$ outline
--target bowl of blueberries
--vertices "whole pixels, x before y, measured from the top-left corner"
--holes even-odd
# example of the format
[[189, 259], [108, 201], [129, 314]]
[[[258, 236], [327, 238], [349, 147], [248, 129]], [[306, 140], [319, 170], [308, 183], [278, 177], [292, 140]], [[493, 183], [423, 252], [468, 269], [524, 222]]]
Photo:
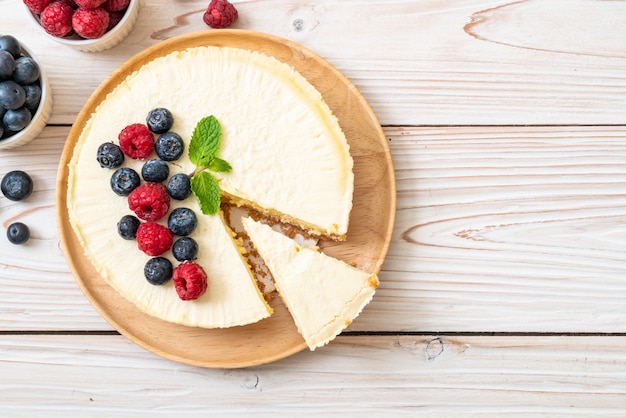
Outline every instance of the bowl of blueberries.
[[37, 137], [45, 126], [50, 117], [52, 109], [52, 93], [44, 70], [31, 50], [11, 35], [0, 35], [0, 150], [13, 148], [24, 144]]

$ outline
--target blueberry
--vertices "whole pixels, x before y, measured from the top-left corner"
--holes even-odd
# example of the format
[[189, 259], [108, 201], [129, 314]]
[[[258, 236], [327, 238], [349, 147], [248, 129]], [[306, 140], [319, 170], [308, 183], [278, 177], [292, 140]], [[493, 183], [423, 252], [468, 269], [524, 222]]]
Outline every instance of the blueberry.
[[123, 167], [116, 170], [111, 177], [110, 185], [113, 191], [117, 194], [121, 196], [128, 196], [135, 188], [139, 186], [140, 182], [140, 178], [136, 171], [127, 167]]
[[35, 60], [27, 56], [23, 56], [15, 60], [15, 68], [13, 74], [13, 80], [23, 85], [32, 83], [38, 80], [40, 75], [40, 70], [38, 65]]
[[168, 178], [169, 174], [169, 167], [167, 162], [159, 160], [147, 160], [142, 167], [141, 174], [144, 180], [148, 182], [163, 182]]
[[18, 245], [22, 244], [28, 241], [30, 237], [30, 231], [27, 225], [23, 223], [19, 222], [14, 223], [10, 224], [7, 230], [7, 237], [10, 243]]
[[26, 98], [26, 94], [24, 89], [21, 85], [16, 82], [12, 80], [8, 80], [0, 82], [0, 106], [1, 106], [8, 110], [11, 109], [17, 109], [23, 106], [25, 102]]
[[25, 89], [25, 102], [24, 106], [31, 111], [33, 115], [36, 111], [41, 101], [42, 91], [40, 86], [36, 84], [29, 84], [22, 87]]
[[194, 260], [197, 258], [198, 249], [198, 245], [195, 240], [189, 237], [182, 237], [175, 241], [172, 248], [172, 252], [175, 259], [179, 261]]
[[183, 154], [184, 148], [184, 141], [176, 132], [165, 132], [158, 137], [155, 143], [155, 150], [160, 159], [167, 161], [173, 161], [178, 159]]
[[180, 173], [172, 176], [168, 182], [166, 186], [167, 191], [171, 198], [178, 200], [184, 200], [191, 195], [192, 191], [191, 192], [190, 177], [184, 173]]
[[7, 173], [3, 178], [0, 184], [1, 193], [10, 200], [15, 201], [19, 201], [25, 199], [30, 196], [33, 190], [33, 182], [31, 177], [23, 171], [19, 170], [15, 170]]
[[188, 208], [181, 207], [173, 210], [170, 214], [168, 218], [168, 227], [173, 234], [180, 236], [186, 236], [190, 234], [195, 228], [197, 224], [197, 219], [194, 212]]
[[138, 218], [132, 215], [124, 215], [120, 220], [117, 225], [118, 233], [123, 239], [128, 240], [132, 240], [136, 238], [137, 230], [140, 224], [140, 222]]
[[6, 51], [0, 51], [0, 79], [7, 79], [11, 77], [15, 68], [15, 60], [13, 56], [10, 52]]
[[10, 52], [15, 59], [19, 58], [21, 54], [21, 47], [19, 41], [14, 37], [10, 35], [4, 35], [0, 37], [0, 51], [6, 51]]
[[173, 267], [170, 261], [163, 257], [153, 257], [145, 264], [144, 269], [144, 274], [146, 279], [150, 284], [157, 285], [162, 285], [166, 283], [171, 279], [173, 272]]
[[154, 133], [160, 134], [168, 131], [172, 127], [173, 123], [173, 117], [172, 113], [168, 110], [164, 108], [156, 108], [150, 111], [146, 119], [146, 123], [149, 129]]
[[8, 110], [3, 117], [3, 123], [6, 129], [11, 131], [16, 132], [23, 130], [29, 124], [32, 119], [31, 113], [26, 107], [22, 107], [14, 110]]
[[110, 168], [112, 169], [121, 166], [124, 161], [124, 154], [119, 146], [111, 142], [107, 142], [100, 145], [97, 151], [97, 160], [102, 168]]

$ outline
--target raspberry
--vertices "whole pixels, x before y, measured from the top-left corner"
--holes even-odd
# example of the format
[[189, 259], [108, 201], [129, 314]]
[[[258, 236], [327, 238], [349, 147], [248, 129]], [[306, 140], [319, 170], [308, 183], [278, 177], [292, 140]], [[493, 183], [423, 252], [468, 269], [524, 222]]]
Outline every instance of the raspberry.
[[176, 291], [181, 300], [193, 300], [198, 298], [205, 293], [207, 286], [207, 276], [203, 268], [193, 261], [185, 261], [175, 268], [173, 274], [173, 279]]
[[79, 8], [74, 13], [72, 17], [72, 24], [75, 32], [80, 36], [86, 39], [93, 39], [98, 38], [105, 34], [109, 23], [109, 15], [107, 11], [102, 8], [89, 9]]
[[107, 31], [109, 31], [115, 27], [122, 19], [124, 16], [124, 12], [109, 12], [109, 24], [107, 28]]
[[102, 5], [104, 9], [108, 11], [109, 12], [116, 12], [124, 10], [129, 6], [130, 0], [106, 0]]
[[30, 10], [34, 13], [39, 14], [41, 14], [46, 7], [50, 4], [52, 0], [23, 0], [23, 2], [27, 7]]
[[213, 28], [224, 28], [229, 26], [237, 20], [238, 16], [237, 9], [230, 3], [226, 0], [211, 0], [203, 17], [203, 21], [209, 26]]
[[156, 221], [162, 218], [169, 211], [170, 199], [164, 184], [152, 182], [148, 182], [135, 188], [128, 196], [128, 204], [130, 209], [141, 219], [148, 221]]
[[86, 9], [94, 9], [100, 7], [104, 2], [105, 4], [106, 0], [74, 0], [74, 1], [78, 7]]
[[154, 222], [145, 222], [140, 224], [137, 230], [136, 237], [138, 248], [146, 254], [150, 256], [158, 256], [162, 254], [171, 247], [173, 239], [172, 234], [167, 227], [161, 225]]
[[135, 159], [144, 160], [151, 154], [154, 149], [154, 137], [146, 125], [137, 123], [126, 126], [120, 133], [118, 137], [120, 147], [125, 154], [131, 158]]
[[53, 36], [59, 37], [63, 37], [71, 33], [73, 28], [72, 25], [72, 19], [74, 11], [70, 6], [62, 2], [58, 1], [49, 4], [42, 12], [40, 16], [40, 23], [46, 32]]

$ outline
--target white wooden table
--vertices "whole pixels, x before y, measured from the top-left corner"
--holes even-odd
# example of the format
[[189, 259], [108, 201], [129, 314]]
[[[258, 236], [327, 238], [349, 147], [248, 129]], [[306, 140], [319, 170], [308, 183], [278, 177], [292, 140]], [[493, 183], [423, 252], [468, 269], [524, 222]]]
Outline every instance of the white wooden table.
[[15, 246], [0, 238], [0, 415], [173, 416], [177, 414], [271, 416], [281, 411], [316, 416], [326, 413], [388, 416], [419, 413], [513, 415], [626, 415], [626, 1], [575, 0], [495, 1], [463, 0], [439, 1], [233, 1], [241, 17], [234, 27], [270, 33], [296, 41], [324, 57], [353, 81], [374, 109], [389, 140], [398, 187], [396, 227], [376, 298], [348, 330], [325, 348], [250, 369], [221, 370], [197, 368], [165, 360], [132, 344], [103, 320], [79, 290], [60, 248], [55, 215], [55, 185], [58, 160], [71, 124], [89, 95], [118, 65], [145, 48], [173, 36], [207, 28], [200, 18], [209, 1], [143, 0], [138, 24], [119, 46], [101, 53], [81, 53], [55, 43], [30, 27], [20, 0], [0, 0], [0, 33], [12, 33], [32, 49], [48, 71], [54, 91], [54, 111], [48, 126], [34, 142], [12, 151], [0, 151], [1, 172], [22, 168], [33, 176], [37, 189], [27, 202], [12, 202], [0, 196], [0, 219], [4, 228], [17, 219], [28, 223], [33, 235], [27, 246]]

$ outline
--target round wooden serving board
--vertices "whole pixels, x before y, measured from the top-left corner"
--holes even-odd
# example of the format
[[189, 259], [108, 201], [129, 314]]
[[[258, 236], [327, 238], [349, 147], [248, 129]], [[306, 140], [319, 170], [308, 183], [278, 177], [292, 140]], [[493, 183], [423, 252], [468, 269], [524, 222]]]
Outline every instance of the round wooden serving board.
[[89, 99], [77, 117], [69, 135], [61, 158], [57, 181], [57, 215], [62, 246], [76, 280], [88, 299], [105, 319], [119, 332], [143, 348], [171, 360], [202, 367], [225, 368], [245, 367], [272, 362], [306, 349], [304, 339], [299, 335], [291, 317], [277, 295], [271, 304], [275, 311], [271, 317], [255, 324], [224, 329], [208, 329], [189, 327], [166, 322], [144, 314], [110, 287], [91, 265], [77, 239], [69, 222], [66, 199], [69, 162], [82, 129], [99, 104], [114, 87], [145, 63], [174, 51], [199, 46], [225, 46], [258, 51], [291, 65], [319, 90], [338, 119], [348, 139], [354, 160], [355, 186], [354, 201], [347, 241], [339, 243], [324, 243], [320, 245], [324, 252], [371, 272], [379, 272], [389, 245], [395, 216], [395, 178], [388, 144], [376, 117], [367, 103], [352, 83], [321, 57], [293, 42], [267, 34], [238, 30], [207, 30], [177, 37], [160, 43], [139, 53], [123, 64], [102, 83]]

